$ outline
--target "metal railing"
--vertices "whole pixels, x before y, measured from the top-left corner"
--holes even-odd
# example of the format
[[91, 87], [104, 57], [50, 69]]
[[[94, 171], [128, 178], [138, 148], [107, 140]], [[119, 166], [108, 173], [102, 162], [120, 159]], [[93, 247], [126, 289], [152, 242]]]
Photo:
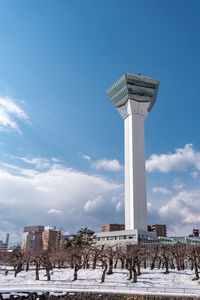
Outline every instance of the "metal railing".
[[164, 294], [162, 295], [171, 294], [179, 295], [181, 294], [186, 295], [191, 295], [200, 296], [200, 288], [192, 287], [154, 287], [132, 286], [109, 285], [101, 284], [97, 285], [83, 284], [67, 284], [69, 283], [64, 284], [60, 283], [58, 284], [49, 282], [51, 283], [29, 283], [25, 284], [21, 283], [12, 283], [0, 284], [0, 292], [19, 291], [61, 291], [73, 291], [84, 290], [96, 292], [97, 291], [103, 291], [108, 292], [113, 290], [117, 293], [135, 293], [140, 294], [144, 293], [157, 294]]

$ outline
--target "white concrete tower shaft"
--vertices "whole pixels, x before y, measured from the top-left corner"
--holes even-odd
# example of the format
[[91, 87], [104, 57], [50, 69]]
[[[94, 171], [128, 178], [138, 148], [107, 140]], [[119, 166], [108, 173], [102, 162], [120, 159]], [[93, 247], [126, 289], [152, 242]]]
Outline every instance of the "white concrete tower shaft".
[[149, 105], [149, 102], [139, 102], [129, 99], [126, 104], [121, 107], [117, 108], [120, 113], [124, 119], [124, 139], [125, 171], [125, 226], [126, 230], [137, 229], [147, 231], [147, 211], [146, 188], [145, 154], [144, 122], [145, 119], [148, 113], [147, 109]]

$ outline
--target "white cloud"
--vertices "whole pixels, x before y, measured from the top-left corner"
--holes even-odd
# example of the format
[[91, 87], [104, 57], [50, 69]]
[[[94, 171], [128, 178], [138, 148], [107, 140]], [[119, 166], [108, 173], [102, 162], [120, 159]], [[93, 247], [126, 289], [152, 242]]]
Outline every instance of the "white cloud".
[[199, 172], [195, 171], [193, 172], [191, 172], [190, 175], [195, 179], [197, 179], [199, 176]]
[[21, 119], [28, 120], [28, 116], [27, 115], [20, 107], [20, 106], [15, 103], [13, 99], [0, 97], [0, 130], [15, 130], [21, 133], [21, 131], [17, 123], [16, 119]]
[[13, 99], [9, 98], [0, 98], [0, 103], [1, 107], [3, 107], [6, 112], [10, 113], [15, 114], [20, 118], [24, 119], [28, 119], [27, 115], [26, 114], [19, 106], [15, 104]]
[[[0, 226], [2, 231], [18, 234], [19, 237], [24, 226], [37, 224], [55, 226], [62, 226], [74, 232], [81, 227], [86, 226], [90, 226], [94, 228], [110, 221], [110, 217], [116, 206], [112, 201], [112, 197], [118, 197], [122, 192], [122, 185], [116, 183], [106, 177], [94, 175], [89, 175], [85, 173], [56, 164], [55, 164], [46, 169], [37, 169], [37, 171], [33, 169], [26, 169], [13, 166], [0, 166], [0, 202], [1, 206], [0, 217]], [[112, 222], [116, 222], [116, 219], [112, 219]]]
[[[39, 191], [46, 193], [51, 191], [51, 189], [46, 187], [38, 186], [35, 188]], [[33, 172], [32, 175], [33, 177]], [[25, 175], [26, 175], [26, 174], [25, 173]]]
[[179, 190], [183, 189], [184, 185], [183, 183], [175, 183], [173, 186], [174, 189]]
[[87, 213], [91, 213], [95, 211], [103, 204], [104, 200], [102, 196], [97, 196], [96, 198], [92, 200], [88, 200], [85, 204], [84, 207], [84, 211]]
[[149, 172], [157, 171], [166, 173], [172, 171], [186, 171], [189, 167], [193, 167], [198, 170], [200, 170], [200, 152], [197, 151], [193, 149], [193, 145], [191, 144], [186, 144], [184, 148], [182, 148], [176, 149], [175, 153], [163, 154], [158, 155], [154, 154], [150, 157], [150, 159], [146, 161], [146, 170]]
[[91, 161], [91, 157], [87, 155], [83, 154], [81, 156], [84, 160]]
[[[179, 235], [181, 234], [177, 232], [176, 225], [182, 228], [182, 233], [184, 228], [184, 227], [190, 228], [191, 231], [193, 229], [192, 228], [197, 226], [197, 229], [200, 225], [200, 208], [199, 204], [200, 194], [200, 190], [196, 190], [188, 191], [185, 190], [180, 192], [175, 196], [166, 204], [164, 205], [159, 209], [159, 213], [165, 223], [170, 224], [170, 228], [171, 232], [174, 231], [174, 233]], [[185, 234], [187, 234], [186, 228], [185, 229]]]
[[[16, 157], [22, 160], [28, 164], [34, 165], [35, 167], [39, 169], [42, 168], [46, 168], [50, 167], [50, 161], [48, 159], [39, 157], [34, 158], [20, 157]], [[53, 161], [54, 163], [55, 161], [55, 157]]]
[[152, 189], [154, 193], [160, 193], [166, 195], [171, 194], [171, 191], [167, 189], [164, 187], [153, 187], [153, 189]]
[[116, 211], [120, 211], [122, 208], [122, 202], [119, 201], [116, 206]]
[[107, 171], [116, 172], [120, 171], [124, 168], [123, 167], [118, 160], [114, 159], [112, 160], [104, 159], [106, 158], [95, 161], [92, 161], [91, 157], [87, 155], [83, 154], [80, 154], [81, 158], [90, 162], [91, 169], [92, 168], [98, 170], [103, 170]]
[[120, 171], [124, 168], [123, 167], [119, 162], [119, 161], [115, 159], [111, 160], [105, 159], [101, 159], [103, 160], [98, 160], [94, 162], [91, 164], [92, 168], [96, 169], [97, 170], [102, 170], [116, 172]]
[[53, 214], [62, 215], [62, 212], [61, 211], [54, 208], [50, 209], [46, 212], [48, 212], [48, 214]]
[[147, 202], [147, 208], [149, 211], [152, 207], [152, 203], [151, 202]]
[[14, 165], [6, 163], [0, 162], [0, 165], [5, 168], [8, 169], [14, 170], [19, 172], [19, 171], [22, 169]]
[[57, 158], [51, 158], [52, 161], [56, 163], [60, 162], [59, 161], [59, 159]]

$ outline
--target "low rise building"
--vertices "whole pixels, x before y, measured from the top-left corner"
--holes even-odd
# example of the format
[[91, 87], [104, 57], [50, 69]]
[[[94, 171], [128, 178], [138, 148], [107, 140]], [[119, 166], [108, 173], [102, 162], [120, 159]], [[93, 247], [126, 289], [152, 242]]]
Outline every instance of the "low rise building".
[[199, 237], [199, 229], [193, 229], [193, 233], [188, 236], [190, 237]]
[[154, 232], [150, 232], [134, 229], [132, 230], [127, 230], [115, 231], [105, 232], [95, 233], [95, 241], [102, 244], [103, 243], [108, 242], [111, 244], [118, 243], [122, 243], [122, 244], [131, 242], [137, 244], [142, 240], [145, 239], [152, 238], [156, 238], [156, 233]]

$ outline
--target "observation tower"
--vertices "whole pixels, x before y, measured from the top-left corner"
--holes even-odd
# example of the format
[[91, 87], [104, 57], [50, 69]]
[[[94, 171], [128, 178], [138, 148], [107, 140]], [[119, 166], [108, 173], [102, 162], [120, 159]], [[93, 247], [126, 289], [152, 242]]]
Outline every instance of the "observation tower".
[[147, 233], [147, 210], [146, 187], [145, 155], [144, 121], [148, 114], [151, 110], [156, 101], [159, 84], [159, 81], [148, 77], [135, 74], [126, 73], [116, 82], [106, 92], [110, 99], [124, 120], [124, 137], [125, 169], [125, 230], [139, 230]]

